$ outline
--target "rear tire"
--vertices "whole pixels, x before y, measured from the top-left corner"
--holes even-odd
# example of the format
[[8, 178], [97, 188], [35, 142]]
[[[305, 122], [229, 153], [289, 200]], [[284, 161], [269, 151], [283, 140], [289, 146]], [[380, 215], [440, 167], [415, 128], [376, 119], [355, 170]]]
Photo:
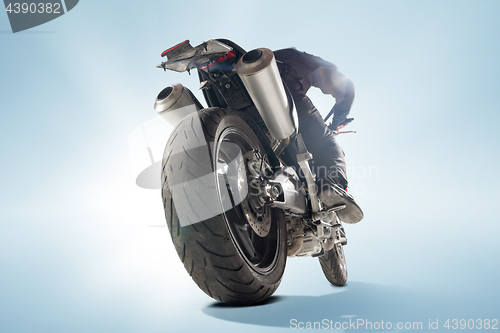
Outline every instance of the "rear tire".
[[270, 297], [278, 288], [284, 271], [286, 260], [286, 228], [282, 212], [276, 209], [266, 209], [258, 218], [269, 221], [267, 235], [258, 235], [254, 230], [259, 220], [255, 217], [251, 227], [247, 218], [249, 205], [245, 205], [245, 213], [242, 207], [249, 196], [245, 196], [243, 178], [249, 174], [242, 155], [247, 151], [256, 149], [265, 155], [264, 149], [258, 137], [248, 124], [231, 111], [217, 108], [208, 108], [192, 114], [184, 119], [174, 130], [167, 144], [164, 154], [162, 174], [162, 196], [167, 222], [173, 243], [185, 268], [194, 281], [207, 295], [221, 302], [240, 304], [253, 304], [261, 302]]

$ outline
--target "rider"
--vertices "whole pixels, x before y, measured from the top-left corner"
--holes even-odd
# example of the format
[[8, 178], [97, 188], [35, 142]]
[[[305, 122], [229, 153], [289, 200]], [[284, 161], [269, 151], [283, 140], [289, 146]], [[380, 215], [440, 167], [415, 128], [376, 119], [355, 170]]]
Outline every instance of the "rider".
[[[335, 139], [337, 132], [351, 122], [354, 118], [347, 118], [354, 100], [354, 86], [351, 80], [339, 71], [335, 65], [320, 58], [304, 52], [298, 51], [295, 47], [274, 51], [280, 73], [292, 95], [298, 112], [299, 124], [299, 130], [308, 149], [314, 157], [314, 164], [312, 168], [318, 178], [319, 197], [323, 204], [328, 207], [344, 203], [347, 207], [337, 212], [340, 219], [347, 223], [357, 223], [363, 218], [363, 213], [350, 194], [346, 192], [348, 185], [344, 153]], [[311, 86], [320, 88], [323, 93], [332, 95], [336, 102], [325, 121], [333, 114], [333, 120], [328, 127], [320, 114], [306, 94]]]

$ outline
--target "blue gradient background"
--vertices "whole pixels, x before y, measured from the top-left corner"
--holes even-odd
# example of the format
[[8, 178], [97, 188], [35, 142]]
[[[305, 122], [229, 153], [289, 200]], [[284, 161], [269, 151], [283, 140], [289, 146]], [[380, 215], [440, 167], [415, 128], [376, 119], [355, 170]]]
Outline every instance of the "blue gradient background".
[[[6, 14], [0, 14], [0, 196], [0, 332], [221, 332], [286, 331], [292, 318], [302, 321], [365, 319], [374, 322], [422, 321], [426, 329], [429, 320], [439, 320], [440, 330], [446, 319], [500, 319], [498, 189], [500, 89], [500, 1], [302, 1], [272, 2], [140, 1], [135, 2], [86, 0], [65, 16], [25, 32], [12, 35]], [[356, 85], [356, 98], [352, 113], [357, 134], [340, 137], [350, 169], [351, 187], [367, 216], [361, 224], [346, 227], [349, 243], [346, 249], [350, 280], [344, 289], [328, 285], [315, 258], [289, 259], [282, 284], [269, 304], [239, 309], [218, 304], [200, 292], [184, 270], [171, 243], [165, 223], [159, 191], [137, 188], [126, 141], [134, 128], [156, 116], [152, 107], [157, 91], [179, 81], [200, 95], [196, 76], [156, 70], [161, 51], [187, 38], [195, 45], [210, 38], [230, 38], [248, 50], [257, 47], [280, 48], [293, 46], [334, 62]], [[314, 90], [310, 96], [324, 115], [329, 111], [334, 100]]]

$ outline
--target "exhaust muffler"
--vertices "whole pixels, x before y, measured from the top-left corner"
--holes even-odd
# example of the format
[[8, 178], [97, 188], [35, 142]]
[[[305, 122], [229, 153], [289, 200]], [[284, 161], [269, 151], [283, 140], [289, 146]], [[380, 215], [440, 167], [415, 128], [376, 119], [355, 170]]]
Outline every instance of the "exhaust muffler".
[[155, 102], [154, 107], [160, 116], [162, 116], [173, 128], [186, 116], [191, 113], [199, 111], [203, 108], [201, 104], [188, 88], [185, 87], [181, 84], [174, 84], [176, 85], [169, 86], [162, 90], [158, 95]]
[[266, 48], [260, 48], [248, 52], [239, 60], [236, 68], [237, 72], [259, 112], [270, 132], [274, 138], [280, 140], [285, 139], [292, 135], [296, 129], [296, 122], [293, 101], [290, 96], [287, 95], [272, 51]]

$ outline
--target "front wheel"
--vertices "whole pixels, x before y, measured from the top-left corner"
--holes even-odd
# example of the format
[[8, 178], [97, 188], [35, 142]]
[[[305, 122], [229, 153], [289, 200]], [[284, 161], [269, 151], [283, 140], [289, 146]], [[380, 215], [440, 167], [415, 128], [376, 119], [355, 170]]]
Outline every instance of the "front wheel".
[[[333, 285], [338, 286], [342, 286], [346, 284], [347, 280], [347, 270], [346, 261], [343, 249], [343, 246], [341, 242], [335, 244], [333, 248], [325, 253], [323, 256], [319, 257], [320, 264], [324, 274], [328, 281]], [[336, 230], [338, 240], [340, 240], [343, 235], [343, 227]]]
[[252, 304], [261, 302], [271, 296], [279, 286], [285, 267], [287, 250], [285, 221], [281, 211], [258, 205], [252, 196], [251, 179], [255, 177], [256, 168], [248, 169], [248, 157], [254, 154], [265, 156], [263, 145], [251, 127], [235, 113], [225, 109], [212, 108], [202, 110], [187, 117], [176, 127], [167, 144], [164, 155], [162, 177], [163, 181], [162, 194], [167, 222], [174, 245], [183, 264], [196, 284], [210, 297], [223, 302], [241, 304]]

